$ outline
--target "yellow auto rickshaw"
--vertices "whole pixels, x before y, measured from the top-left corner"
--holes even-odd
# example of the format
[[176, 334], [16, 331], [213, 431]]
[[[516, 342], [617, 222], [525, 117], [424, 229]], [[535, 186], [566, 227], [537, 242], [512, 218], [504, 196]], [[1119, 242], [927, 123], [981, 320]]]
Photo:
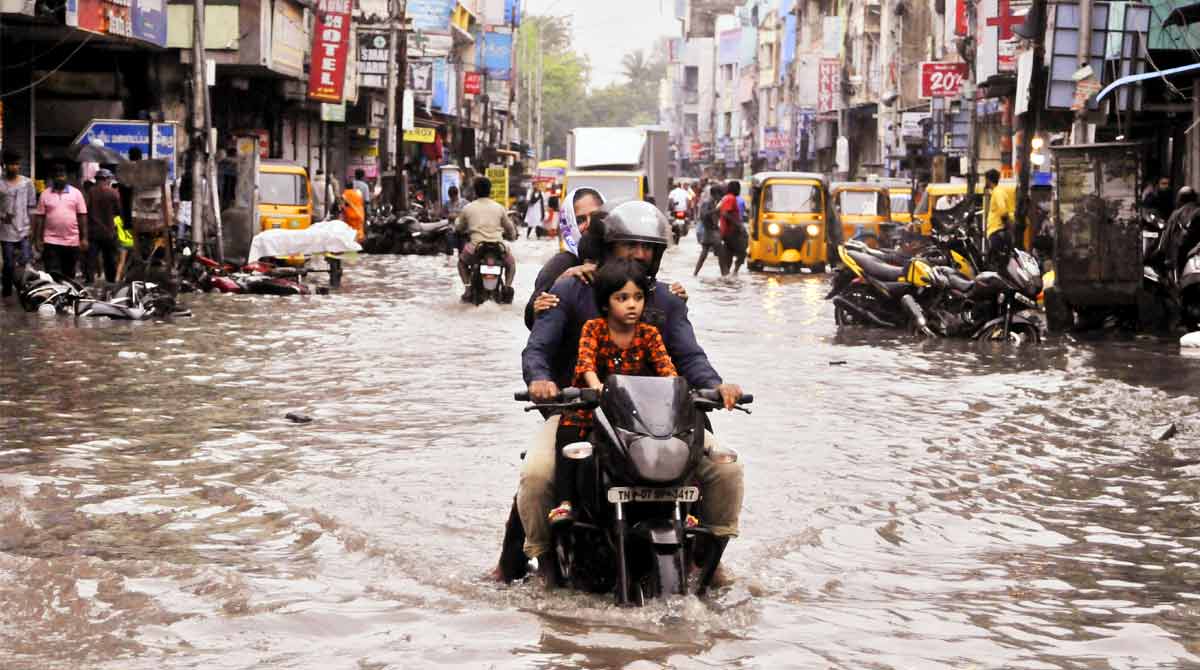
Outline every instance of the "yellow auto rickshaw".
[[[914, 210], [914, 218], [920, 225], [918, 232], [924, 236], [932, 235], [932, 216], [934, 211], [951, 209], [961, 203], [967, 193], [967, 186], [964, 181], [954, 183], [934, 183], [927, 185], [921, 197]], [[981, 195], [985, 192], [982, 178], [976, 188], [976, 193]]]
[[891, 236], [891, 224], [890, 202], [887, 188], [883, 184], [862, 182], [838, 182], [831, 185], [830, 190], [831, 209], [836, 221], [840, 226], [841, 241], [857, 240], [876, 248], [888, 242]]
[[892, 221], [906, 226], [913, 221], [912, 208], [913, 189], [910, 183], [890, 182], [886, 184]]
[[265, 160], [260, 163], [258, 177], [259, 208], [258, 217], [262, 230], [279, 228], [293, 230], [306, 229], [312, 225], [314, 208], [312, 189], [306, 169], [295, 163], [279, 160]]
[[784, 172], [766, 172], [754, 175], [751, 184], [751, 201], [748, 224], [750, 237], [747, 255], [748, 268], [756, 271], [771, 267], [789, 271], [798, 271], [805, 268], [817, 273], [825, 272], [832, 240], [828, 238], [828, 191], [826, 179], [818, 173]]

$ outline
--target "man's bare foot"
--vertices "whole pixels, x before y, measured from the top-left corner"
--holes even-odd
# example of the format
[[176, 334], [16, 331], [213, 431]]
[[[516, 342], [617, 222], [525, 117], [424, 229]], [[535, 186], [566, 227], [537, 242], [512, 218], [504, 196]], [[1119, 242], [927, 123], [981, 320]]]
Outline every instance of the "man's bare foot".
[[500, 583], [504, 583], [505, 581], [501, 568], [497, 565], [485, 574], [484, 578], [489, 581]]

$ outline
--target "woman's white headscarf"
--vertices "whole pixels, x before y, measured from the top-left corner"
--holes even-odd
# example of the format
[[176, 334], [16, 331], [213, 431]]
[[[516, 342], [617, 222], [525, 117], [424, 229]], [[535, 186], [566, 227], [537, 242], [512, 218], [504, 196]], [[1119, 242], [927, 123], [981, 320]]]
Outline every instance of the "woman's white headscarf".
[[572, 190], [560, 206], [560, 220], [559, 233], [567, 250], [578, 257], [579, 253], [578, 248], [582, 233], [574, 214], [574, 202], [580, 191], [586, 191], [595, 195], [603, 206], [606, 200], [600, 192], [593, 188], [587, 187], [581, 187]]

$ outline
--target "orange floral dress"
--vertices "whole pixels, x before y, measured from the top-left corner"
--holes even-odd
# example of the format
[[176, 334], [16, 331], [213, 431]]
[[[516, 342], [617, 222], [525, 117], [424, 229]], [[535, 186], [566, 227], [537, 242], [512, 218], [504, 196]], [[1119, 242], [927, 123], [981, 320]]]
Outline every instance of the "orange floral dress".
[[[601, 317], [587, 321], [582, 329], [578, 351], [574, 385], [581, 388], [586, 386], [585, 372], [595, 372], [602, 381], [612, 374], [640, 376], [674, 377], [679, 375], [667, 351], [661, 335], [656, 327], [643, 323], [638, 323], [632, 340], [628, 348], [622, 349], [614, 342], [606, 319]], [[593, 419], [591, 410], [575, 410], [564, 414], [559, 425], [579, 427], [581, 434], [590, 430]]]

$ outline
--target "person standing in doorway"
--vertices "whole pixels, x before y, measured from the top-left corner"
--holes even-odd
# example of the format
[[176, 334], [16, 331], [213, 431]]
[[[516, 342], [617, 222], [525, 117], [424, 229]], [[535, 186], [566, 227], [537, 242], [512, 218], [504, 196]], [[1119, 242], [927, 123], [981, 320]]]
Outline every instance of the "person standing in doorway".
[[43, 270], [69, 278], [75, 277], [80, 250], [86, 252], [88, 248], [87, 227], [87, 208], [82, 192], [67, 183], [67, 172], [65, 164], [57, 164], [52, 173], [52, 186], [42, 193], [33, 218], [33, 243], [42, 253]]
[[0, 294], [4, 298], [10, 297], [13, 293], [17, 269], [26, 265], [32, 261], [32, 251], [30, 243], [30, 226], [31, 214], [37, 206], [37, 195], [33, 182], [20, 174], [22, 156], [10, 151], [3, 154], [3, 177], [0, 181], [0, 247], [3, 267], [0, 279]]
[[118, 244], [115, 218], [120, 216], [122, 202], [119, 193], [113, 186], [113, 174], [109, 170], [102, 168], [95, 175], [95, 184], [89, 191], [86, 197], [87, 213], [87, 230], [88, 250], [83, 265], [85, 281], [90, 284], [95, 276], [97, 261], [102, 261], [105, 280], [109, 283], [115, 282], [116, 276]]

